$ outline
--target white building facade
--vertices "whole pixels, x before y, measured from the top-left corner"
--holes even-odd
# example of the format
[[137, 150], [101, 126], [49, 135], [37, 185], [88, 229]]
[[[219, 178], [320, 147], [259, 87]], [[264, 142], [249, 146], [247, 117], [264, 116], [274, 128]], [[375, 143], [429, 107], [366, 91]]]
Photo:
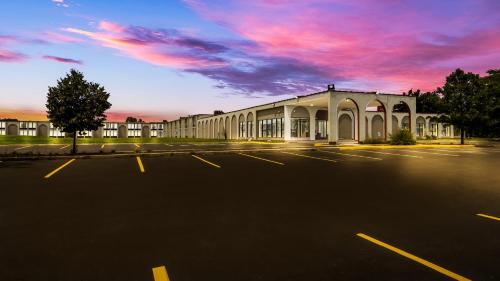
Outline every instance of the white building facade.
[[323, 140], [333, 143], [348, 141], [362, 142], [368, 139], [375, 139], [388, 140], [393, 133], [403, 128], [408, 128], [417, 138], [431, 137], [435, 138], [446, 137], [454, 137], [455, 133], [453, 127], [432, 122], [431, 118], [437, 114], [416, 113], [416, 98], [411, 96], [384, 94], [372, 92], [339, 91], [330, 86], [328, 91], [316, 93], [216, 115], [199, 115], [189, 122], [196, 122], [195, 126], [189, 126], [195, 132], [184, 133], [183, 126], [187, 121], [183, 118], [168, 123], [166, 128], [173, 127], [173, 133], [166, 133], [171, 137], [192, 137], [208, 139], [234, 139], [249, 140], [247, 139], [298, 141], [307, 140]]

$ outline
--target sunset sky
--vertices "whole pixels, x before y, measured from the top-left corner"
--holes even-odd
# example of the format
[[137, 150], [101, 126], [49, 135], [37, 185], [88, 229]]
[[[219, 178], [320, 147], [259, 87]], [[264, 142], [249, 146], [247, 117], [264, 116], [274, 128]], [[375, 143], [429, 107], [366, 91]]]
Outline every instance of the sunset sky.
[[73, 68], [82, 71], [89, 80], [102, 84], [111, 94], [112, 107], [108, 115], [110, 120], [123, 121], [128, 114], [150, 121], [176, 118], [180, 115], [212, 112], [215, 108], [228, 111], [325, 89], [328, 83], [335, 83], [337, 88], [399, 93], [412, 89], [432, 90], [444, 83], [445, 76], [458, 67], [481, 74], [490, 69], [500, 67], [500, 0], [262, 0], [177, 0], [107, 0], [17, 0], [0, 2], [0, 118], [9, 117], [40, 120], [45, 118], [46, 89]]

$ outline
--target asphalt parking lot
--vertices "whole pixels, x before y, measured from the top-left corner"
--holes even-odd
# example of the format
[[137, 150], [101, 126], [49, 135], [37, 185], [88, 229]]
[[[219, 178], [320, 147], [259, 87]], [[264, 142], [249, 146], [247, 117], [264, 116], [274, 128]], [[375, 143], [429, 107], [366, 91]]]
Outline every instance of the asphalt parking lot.
[[[25, 280], [134, 281], [249, 280], [253, 281], [290, 280], [500, 280], [500, 152], [500, 148], [434, 149], [342, 149], [325, 147], [314, 150], [282, 149], [227, 153], [200, 153], [189, 155], [135, 156], [118, 158], [66, 159], [27, 161], [3, 161], [0, 166], [0, 280]], [[134, 151], [133, 143], [123, 151]]]

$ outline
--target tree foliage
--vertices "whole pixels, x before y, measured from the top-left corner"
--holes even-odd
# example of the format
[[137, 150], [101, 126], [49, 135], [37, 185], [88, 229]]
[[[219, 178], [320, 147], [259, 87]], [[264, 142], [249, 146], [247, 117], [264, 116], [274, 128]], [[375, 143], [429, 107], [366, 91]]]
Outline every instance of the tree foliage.
[[69, 133], [73, 135], [73, 152], [76, 152], [76, 136], [78, 132], [96, 130], [101, 126], [106, 119], [105, 111], [109, 109], [111, 105], [108, 101], [109, 95], [102, 86], [96, 83], [86, 81], [83, 74], [77, 70], [71, 69], [69, 74], [65, 77], [57, 81], [57, 86], [48, 88], [47, 101], [46, 105], [48, 117], [50, 121], [55, 127], [59, 128], [64, 132]]

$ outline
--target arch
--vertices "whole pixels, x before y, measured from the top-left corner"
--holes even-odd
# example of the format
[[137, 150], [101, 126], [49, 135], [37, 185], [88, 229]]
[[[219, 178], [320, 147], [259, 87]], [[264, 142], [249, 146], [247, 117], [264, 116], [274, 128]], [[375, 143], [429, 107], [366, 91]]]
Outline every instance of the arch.
[[37, 131], [37, 136], [46, 137], [48, 137], [48, 129], [47, 125], [43, 124], [42, 124], [38, 126]]
[[409, 129], [409, 116], [404, 116], [402, 119], [401, 124], [401, 128], [404, 129]]
[[7, 127], [7, 135], [11, 135], [15, 136], [19, 134], [18, 131], [19, 131], [18, 128], [17, 124], [9, 124]]
[[372, 138], [377, 139], [384, 139], [385, 137], [385, 126], [383, 118], [379, 115], [375, 115], [372, 119], [371, 134]]
[[[340, 118], [345, 112], [349, 112], [352, 114], [352, 118], [349, 114], [347, 114], [351, 120], [352, 125], [351, 128], [351, 140], [355, 140], [359, 141], [359, 130], [361, 121], [359, 117], [359, 107], [356, 101], [350, 98], [345, 98], [338, 103], [338, 110], [339, 114], [337, 119], [339, 134], [339, 139], [343, 139], [340, 136]], [[348, 120], [344, 116], [344, 126], [346, 126]], [[345, 135], [349, 131], [344, 131]], [[354, 120], [351, 119], [354, 118]]]
[[219, 119], [215, 119], [214, 124], [214, 139], [219, 139]]
[[[377, 116], [380, 118], [375, 121], [372, 119], [371, 125], [372, 127], [370, 134], [371, 132], [371, 138], [382, 139], [386, 140], [387, 138], [387, 111], [386, 106], [383, 102], [378, 99], [373, 99], [367, 103], [365, 111], [370, 112], [383, 112], [383, 116], [378, 115], [378, 114], [373, 117]], [[379, 134], [381, 131], [382, 135], [380, 137]], [[377, 126], [376, 130], [373, 126]], [[380, 121], [382, 121], [381, 125]]]
[[[406, 116], [405, 117], [408, 117], [408, 125], [407, 129], [412, 130], [411, 124], [410, 119], [411, 121], [411, 115], [412, 113], [410, 108], [408, 104], [405, 102], [401, 100], [398, 102], [400, 103], [394, 104], [392, 111], [392, 112], [407, 113], [409, 114]], [[402, 120], [402, 121], [404, 120], [404, 116]], [[394, 124], [393, 127], [394, 129]], [[394, 134], [394, 131], [393, 132]]]
[[293, 108], [291, 112], [291, 137], [301, 139], [310, 138], [310, 113], [305, 107], [301, 106], [296, 106], [298, 107]]
[[230, 126], [231, 128], [230, 121], [230, 117], [228, 116], [227, 115], [225, 121], [224, 134], [224, 138], [226, 139], [230, 139], [231, 137]]
[[127, 127], [124, 125], [120, 125], [118, 129], [118, 138], [126, 138], [127, 136]]
[[231, 139], [237, 139], [238, 135], [237, 120], [236, 116], [234, 114], [231, 119]]
[[149, 126], [144, 126], [142, 127], [141, 136], [144, 138], [150, 138], [150, 133]]
[[254, 120], [254, 114], [251, 112], [250, 111], [247, 115], [246, 119], [247, 135], [248, 138], [254, 138], [254, 125], [255, 127]]
[[209, 122], [209, 127], [208, 138], [212, 139], [213, 137], [214, 139], [213, 134], [214, 129], [213, 126], [213, 121], [212, 118]]
[[353, 134], [353, 121], [350, 115], [345, 113], [343, 113], [339, 118], [339, 139], [350, 140], [354, 139]]
[[416, 119], [416, 133], [418, 137], [424, 137], [426, 133], [425, 134], [425, 129], [426, 125], [425, 118], [421, 116], [418, 116]]
[[241, 113], [238, 119], [238, 138], [246, 138], [246, 123], [245, 116]]

